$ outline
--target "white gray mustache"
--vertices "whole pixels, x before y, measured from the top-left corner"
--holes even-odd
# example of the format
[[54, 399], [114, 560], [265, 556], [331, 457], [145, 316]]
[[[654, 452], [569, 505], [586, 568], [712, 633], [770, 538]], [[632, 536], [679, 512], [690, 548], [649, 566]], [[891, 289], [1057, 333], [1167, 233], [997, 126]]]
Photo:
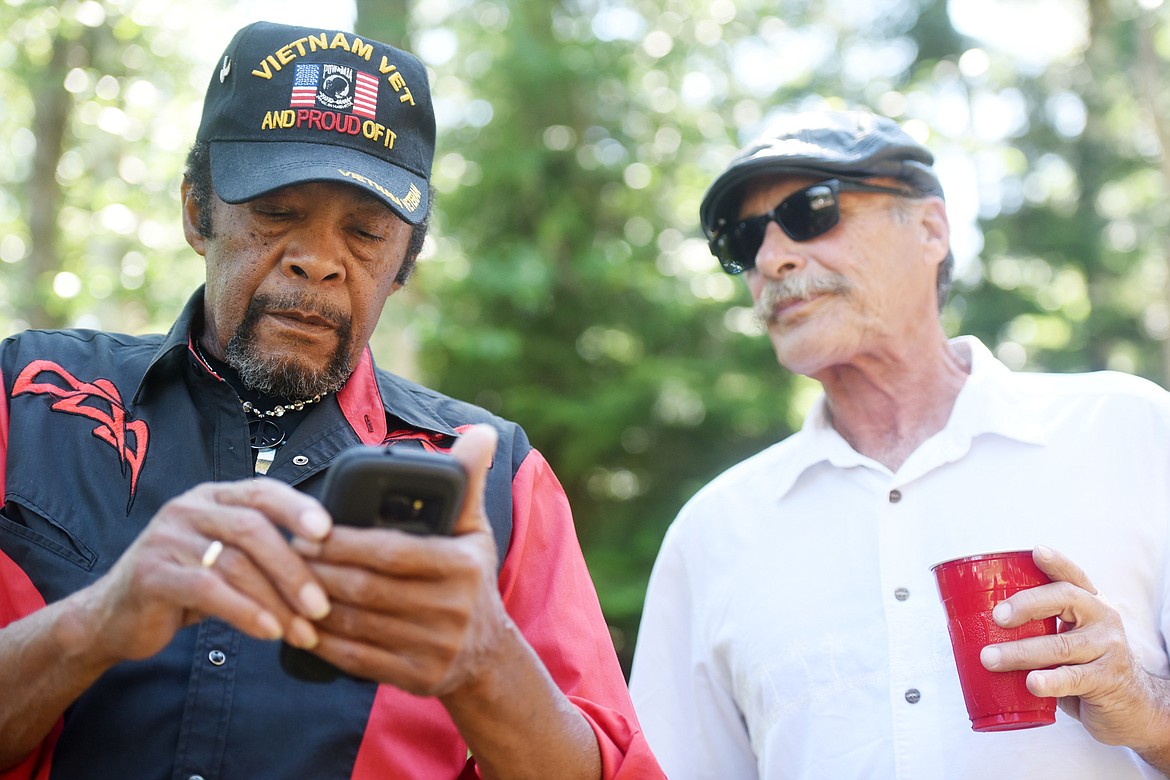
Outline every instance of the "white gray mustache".
[[756, 317], [763, 326], [772, 321], [777, 307], [796, 301], [808, 300], [818, 294], [831, 293], [844, 293], [850, 291], [850, 284], [847, 278], [838, 274], [830, 274], [814, 277], [806, 277], [790, 276], [778, 281], [770, 281], [762, 288], [753, 308]]

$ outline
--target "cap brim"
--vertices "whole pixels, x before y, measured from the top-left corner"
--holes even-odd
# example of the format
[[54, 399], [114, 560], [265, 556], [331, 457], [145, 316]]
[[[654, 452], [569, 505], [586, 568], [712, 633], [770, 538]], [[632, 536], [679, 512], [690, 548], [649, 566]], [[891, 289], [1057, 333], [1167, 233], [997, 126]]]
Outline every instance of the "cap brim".
[[428, 214], [429, 185], [426, 179], [405, 169], [374, 158], [367, 154], [340, 146], [302, 142], [278, 142], [211, 141], [210, 150], [212, 183], [217, 195], [225, 202], [235, 204], [244, 202], [289, 185], [312, 182], [331, 181], [352, 185], [378, 198], [409, 224], [418, 225]]

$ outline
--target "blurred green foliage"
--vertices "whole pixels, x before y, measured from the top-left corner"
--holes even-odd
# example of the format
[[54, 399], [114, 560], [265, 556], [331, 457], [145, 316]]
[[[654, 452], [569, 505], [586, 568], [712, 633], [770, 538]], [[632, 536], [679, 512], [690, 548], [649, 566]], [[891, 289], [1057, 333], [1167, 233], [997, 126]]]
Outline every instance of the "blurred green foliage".
[[[374, 346], [380, 363], [521, 422], [560, 476], [574, 506], [579, 533], [620, 653], [627, 661], [635, 637], [645, 582], [664, 530], [685, 499], [719, 471], [795, 430], [818, 388], [781, 370], [751, 316], [747, 292], [710, 258], [695, 222], [701, 193], [738, 146], [785, 108], [863, 104], [902, 121], [939, 155], [959, 262], [954, 295], [943, 316], [949, 332], [977, 334], [1012, 367], [1041, 370], [1123, 369], [1166, 383], [1170, 354], [1168, 93], [1163, 75], [1170, 57], [1170, 11], [1161, 0], [1092, 0], [1066, 3], [1061, 18], [1013, 18], [1051, 4], [972, 0], [785, 0], [568, 0], [560, 2], [433, 0], [386, 3], [360, 0], [354, 29], [416, 51], [430, 68], [440, 131], [434, 176], [437, 193], [434, 227], [416, 278], [388, 306]], [[0, 227], [0, 327], [83, 325], [135, 331], [163, 329], [202, 275], [202, 263], [182, 244], [177, 195], [183, 155], [197, 125], [201, 95], [215, 58], [234, 30], [205, 23], [215, 3], [194, 10], [166, 0], [3, 0], [0, 99]], [[275, 3], [266, 17], [287, 21]], [[979, 18], [1005, 19], [976, 30]]]
[[163, 25], [169, 9], [141, 2], [121, 11], [115, 3], [5, 1], [0, 8], [0, 27], [6, 31], [0, 46], [0, 66], [8, 77], [0, 80], [0, 154], [8, 163], [0, 167], [0, 319], [5, 328], [81, 325], [136, 331], [166, 329], [177, 307], [202, 276], [202, 262], [187, 249], [178, 222], [178, 187], [186, 148], [192, 141], [200, 110], [197, 96], [205, 85], [209, 71], [192, 72], [183, 29]]

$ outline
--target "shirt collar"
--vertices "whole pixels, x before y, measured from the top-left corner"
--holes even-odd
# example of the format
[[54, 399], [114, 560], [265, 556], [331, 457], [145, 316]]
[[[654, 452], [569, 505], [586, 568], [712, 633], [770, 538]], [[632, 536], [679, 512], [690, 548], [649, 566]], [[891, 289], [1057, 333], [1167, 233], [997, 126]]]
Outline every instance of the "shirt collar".
[[457, 438], [457, 432], [442, 418], [435, 406], [438, 396], [425, 388], [396, 375], [376, 371], [371, 352], [367, 345], [353, 374], [338, 394], [338, 401], [345, 416], [364, 444], [382, 444], [388, 435], [388, 417], [399, 418], [410, 427]]
[[1018, 378], [1008, 367], [998, 360], [982, 342], [973, 336], [962, 336], [953, 340], [952, 344], [971, 355], [971, 373], [960, 392], [944, 433], [969, 439], [981, 434], [994, 434], [1025, 443], [1041, 445], [1047, 441], [1047, 436], [1041, 419], [1031, 412], [1025, 395], [1020, 392]]
[[181, 371], [186, 352], [189, 348], [193, 324], [202, 318], [204, 289], [201, 285], [188, 300], [139, 380], [133, 397], [134, 403], [141, 403], [148, 397], [151, 382], [164, 380], [168, 376], [177, 376]]
[[[394, 417], [415, 428], [454, 437], [458, 434], [441, 416], [436, 409], [436, 396], [421, 386], [400, 377], [376, 370], [368, 344], [353, 374], [337, 395], [339, 404], [348, 422], [364, 443], [381, 444], [385, 441], [388, 427], [387, 418]], [[134, 396], [135, 404], [148, 397], [151, 384], [179, 374], [189, 351], [194, 325], [202, 322], [204, 306], [204, 287], [200, 286], [190, 298], [162, 342], [138, 383]]]

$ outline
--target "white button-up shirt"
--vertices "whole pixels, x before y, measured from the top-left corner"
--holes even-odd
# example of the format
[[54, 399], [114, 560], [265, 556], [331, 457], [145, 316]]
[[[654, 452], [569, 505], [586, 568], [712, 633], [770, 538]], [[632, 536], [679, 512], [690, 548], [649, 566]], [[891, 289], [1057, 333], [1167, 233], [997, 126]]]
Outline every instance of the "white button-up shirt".
[[966, 713], [931, 565], [963, 555], [1047, 545], [1073, 558], [1122, 615], [1130, 643], [1149, 672], [1168, 675], [1168, 526], [1170, 522], [1170, 394], [1142, 379], [1110, 372], [1061, 376], [1010, 372], [973, 338], [956, 341], [972, 354], [972, 369], [945, 428], [922, 444], [895, 473], [853, 450], [830, 425], [822, 397], [799, 432], [722, 474], [687, 503], [667, 533], [649, 584], [630, 685], [636, 708], [649, 741], [671, 780], [714, 778], [936, 780], [958, 778], [1048, 778], [1095, 780], [1160, 776], [1129, 749], [1098, 744], [1073, 718], [1059, 711], [1055, 725], [1012, 732], [974, 733]]

